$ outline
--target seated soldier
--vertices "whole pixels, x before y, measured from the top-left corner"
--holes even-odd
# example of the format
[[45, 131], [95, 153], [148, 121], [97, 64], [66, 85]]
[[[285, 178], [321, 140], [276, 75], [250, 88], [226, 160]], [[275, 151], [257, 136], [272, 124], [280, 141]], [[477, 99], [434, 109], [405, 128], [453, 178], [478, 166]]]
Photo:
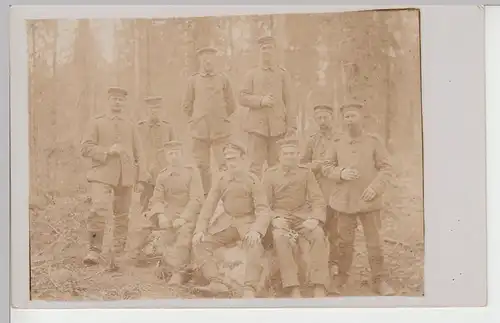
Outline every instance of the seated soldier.
[[[245, 150], [240, 144], [232, 142], [223, 148], [227, 170], [221, 173], [217, 181], [212, 187], [203, 206], [197, 223], [193, 241], [193, 249], [196, 261], [200, 264], [201, 270], [205, 278], [209, 279], [209, 285], [198, 287], [197, 290], [206, 294], [213, 295], [227, 292], [228, 288], [219, 277], [218, 269], [213, 254], [216, 249], [243, 240], [243, 249], [246, 255], [245, 274], [245, 284], [242, 297], [253, 298], [261, 276], [264, 250], [261, 241], [269, 226], [269, 208], [265, 194], [258, 178], [246, 169], [244, 164]], [[227, 227], [218, 233], [212, 234], [207, 233], [209, 223], [220, 200], [221, 200], [225, 214], [229, 220]]]
[[310, 259], [308, 277], [309, 283], [314, 286], [314, 297], [325, 297], [329, 279], [328, 260], [328, 243], [322, 227], [326, 217], [326, 208], [323, 195], [313, 173], [307, 167], [299, 165], [300, 156], [297, 139], [290, 138], [280, 140], [280, 164], [266, 170], [263, 178], [264, 186], [271, 209], [272, 231], [274, 246], [278, 259], [283, 288], [289, 291], [291, 297], [300, 298], [301, 296], [298, 274], [298, 266], [294, 257], [293, 246], [294, 242], [294, 235], [309, 242], [309, 250], [301, 250], [305, 253], [309, 253]]
[[[139, 260], [143, 257], [142, 250], [152, 229], [159, 226], [161, 233], [160, 239], [163, 258], [161, 263], [162, 275], [167, 268], [171, 269], [172, 275], [168, 283], [174, 285], [178, 285], [183, 283], [186, 266], [189, 265], [192, 234], [195, 226], [197, 215], [200, 211], [203, 200], [203, 189], [199, 172], [195, 166], [187, 166], [183, 164], [182, 143], [175, 141], [171, 141], [164, 144], [165, 155], [168, 166], [161, 171], [157, 179], [154, 192], [149, 204], [149, 211], [145, 213], [146, 223], [139, 232], [138, 242], [134, 250], [133, 258]], [[170, 248], [172, 252], [168, 252]]]

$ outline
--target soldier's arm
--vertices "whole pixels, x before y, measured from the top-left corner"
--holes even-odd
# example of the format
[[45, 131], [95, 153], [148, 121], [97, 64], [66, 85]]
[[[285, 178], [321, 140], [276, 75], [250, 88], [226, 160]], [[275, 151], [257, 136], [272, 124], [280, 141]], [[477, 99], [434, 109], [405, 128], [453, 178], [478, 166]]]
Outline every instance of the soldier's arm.
[[252, 176], [252, 194], [255, 210], [256, 220], [252, 226], [252, 230], [260, 233], [262, 237], [265, 235], [269, 226], [271, 221], [270, 214], [270, 209], [267, 197], [263, 185], [257, 177], [258, 176]]
[[182, 103], [182, 108], [184, 112], [185, 113], [190, 117], [192, 116], [193, 112], [193, 106], [195, 97], [194, 84], [194, 80], [195, 82], [194, 76], [189, 78], [187, 83], [187, 87], [185, 91], [184, 96]]
[[106, 162], [108, 148], [98, 145], [98, 128], [96, 120], [92, 120], [89, 125], [87, 132], [83, 136], [81, 144], [81, 152], [82, 156], [87, 158], [91, 158], [95, 161], [103, 163]]
[[137, 169], [138, 173], [137, 182], [148, 182], [149, 176], [147, 169], [147, 165], [145, 155], [146, 155], [143, 148], [142, 141], [139, 135], [137, 128], [134, 126], [132, 126], [133, 144], [133, 152], [134, 156], [133, 156]]
[[313, 161], [312, 157], [313, 155], [313, 148], [314, 142], [313, 138], [309, 138], [306, 144], [306, 146], [303, 153], [302, 154], [300, 163], [302, 164], [310, 169], [314, 172], [317, 172], [319, 167], [320, 167], [320, 163], [317, 161]]
[[153, 194], [149, 202], [149, 208], [153, 214], [162, 213], [164, 212], [165, 204], [165, 193], [164, 180], [162, 175], [160, 174], [157, 179], [156, 182]]
[[326, 219], [326, 207], [323, 194], [317, 181], [312, 172], [308, 170], [306, 176], [307, 194], [308, 200], [312, 207], [311, 219], [312, 218], [324, 223]]
[[326, 160], [321, 166], [321, 170], [320, 170], [322, 175], [327, 178], [332, 179], [338, 182], [342, 181], [341, 177], [340, 176], [343, 169], [343, 168], [338, 166], [338, 152], [336, 148], [337, 147], [332, 146], [329, 150]]
[[236, 104], [235, 100], [232, 86], [230, 81], [228, 77], [224, 75], [224, 96], [226, 104], [226, 108], [228, 116], [231, 116], [236, 110]]
[[200, 214], [196, 226], [195, 233], [202, 232], [206, 232], [209, 222], [213, 215], [222, 194], [221, 189], [221, 182], [220, 178], [211, 188], [208, 194], [207, 198], [204, 202], [201, 208]]
[[373, 189], [378, 195], [383, 193], [385, 189], [387, 183], [390, 179], [392, 172], [392, 167], [389, 154], [385, 146], [379, 138], [373, 136], [373, 141], [375, 146], [374, 153], [374, 159], [375, 167], [378, 171], [377, 175], [370, 185], [369, 187]]
[[297, 129], [297, 109], [295, 101], [293, 95], [293, 89], [291, 77], [287, 71], [283, 71], [282, 76], [283, 74], [283, 84], [282, 86], [283, 94], [282, 94], [285, 106], [286, 112], [286, 123], [288, 128], [292, 128]]
[[183, 218], [187, 221], [196, 221], [196, 215], [200, 212], [201, 206], [203, 202], [204, 197], [204, 193], [202, 185], [201, 176], [197, 167], [193, 167], [191, 177], [189, 189], [189, 200], [181, 216]]
[[253, 79], [253, 72], [251, 71], [246, 74], [241, 90], [239, 94], [239, 103], [243, 106], [247, 107], [251, 109], [258, 109], [262, 108], [261, 103], [263, 96], [254, 94]]

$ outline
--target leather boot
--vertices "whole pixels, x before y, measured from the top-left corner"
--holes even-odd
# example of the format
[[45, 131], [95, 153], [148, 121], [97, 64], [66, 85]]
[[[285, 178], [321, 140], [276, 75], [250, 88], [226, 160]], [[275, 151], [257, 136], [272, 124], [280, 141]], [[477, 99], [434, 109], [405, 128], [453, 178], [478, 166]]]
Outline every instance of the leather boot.
[[102, 232], [104, 231], [97, 231], [95, 232], [89, 231], [88, 234], [89, 243], [88, 252], [83, 261], [84, 264], [90, 266], [97, 265], [99, 262], [99, 258], [101, 253], [104, 233]]

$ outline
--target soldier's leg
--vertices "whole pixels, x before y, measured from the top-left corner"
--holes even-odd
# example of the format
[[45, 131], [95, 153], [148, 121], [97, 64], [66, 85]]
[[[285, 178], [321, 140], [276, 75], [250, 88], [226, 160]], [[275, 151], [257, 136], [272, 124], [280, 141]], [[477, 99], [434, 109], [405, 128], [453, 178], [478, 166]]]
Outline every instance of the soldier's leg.
[[113, 246], [114, 254], [120, 254], [124, 252], [127, 240], [128, 235], [129, 223], [129, 213], [132, 195], [132, 187], [118, 186], [120, 187], [115, 188], [114, 205], [113, 233]]
[[148, 207], [149, 201], [153, 195], [154, 189], [154, 185], [148, 183], [144, 185], [144, 190], [141, 192], [140, 197], [141, 213], [142, 213], [148, 210]]
[[218, 268], [214, 256], [214, 252], [221, 247], [239, 240], [240, 238], [238, 231], [234, 227], [230, 227], [220, 232], [212, 235], [210, 234], [206, 234], [203, 241], [197, 245], [193, 246], [193, 250], [195, 261], [200, 268], [204, 277], [211, 282], [214, 281], [220, 282]]
[[212, 178], [211, 179], [210, 162], [210, 142], [206, 140], [202, 140], [194, 138], [193, 137], [192, 150], [193, 157], [195, 161], [200, 172], [201, 177], [204, 191], [206, 196], [209, 191], [211, 186], [211, 182]]
[[378, 223], [380, 215], [380, 211], [375, 211], [377, 212], [372, 212], [363, 214], [359, 216], [361, 222], [363, 226], [364, 236], [365, 234], [366, 243], [371, 270], [373, 282], [376, 284], [380, 283], [383, 280], [385, 280], [384, 265], [384, 258], [379, 231], [379, 225]]
[[91, 182], [90, 186], [92, 201], [92, 206], [88, 220], [87, 227], [89, 238], [89, 248], [88, 253], [83, 262], [88, 265], [94, 265], [98, 263], [99, 256], [102, 251], [103, 240], [107, 221], [112, 218], [113, 196], [114, 198], [113, 188], [109, 185], [96, 182]]
[[294, 257], [294, 246], [289, 235], [287, 229], [273, 228], [272, 230], [274, 246], [278, 260], [283, 288], [295, 288], [300, 286], [298, 276], [298, 267]]
[[254, 133], [248, 133], [248, 155], [251, 162], [250, 167], [250, 171], [256, 175], [260, 178], [262, 177], [262, 170], [264, 162], [268, 159], [268, 149], [267, 145], [268, 141], [267, 137]]
[[355, 232], [357, 225], [357, 215], [351, 214], [339, 213], [338, 216], [339, 244], [339, 254], [338, 269], [339, 285], [344, 285], [347, 281], [348, 275], [352, 264], [353, 258], [354, 246]]
[[175, 240], [172, 247], [172, 252], [168, 258], [165, 258], [166, 255], [163, 255], [164, 257], [163, 261], [169, 264], [173, 271], [173, 275], [169, 282], [171, 284], [180, 284], [183, 282], [191, 257], [191, 244], [193, 233], [195, 227], [194, 223], [188, 222], [179, 228], [174, 232], [175, 236]]
[[135, 263], [135, 265], [143, 265], [145, 256], [143, 253], [143, 249], [147, 244], [150, 236], [153, 230], [158, 227], [158, 214], [148, 219], [144, 217], [142, 217], [137, 229], [133, 231], [133, 236], [131, 240], [132, 246], [130, 252], [130, 257]]
[[339, 236], [338, 229], [338, 217], [333, 209], [329, 206], [327, 206], [327, 212], [326, 217], [327, 219], [325, 225], [325, 230], [327, 233], [330, 246], [329, 257], [329, 265], [332, 266], [335, 264], [338, 264], [339, 251], [338, 250], [338, 240]]
[[283, 134], [282, 136], [277, 136], [269, 137], [267, 141], [267, 145], [268, 153], [267, 151], [268, 156], [267, 160], [269, 168], [275, 165], [279, 162], [279, 158], [280, 146], [278, 145], [278, 141], [284, 138]]
[[328, 254], [329, 249], [328, 240], [323, 230], [319, 225], [314, 230], [305, 232], [304, 235], [310, 245], [309, 260], [309, 270], [308, 277], [310, 285], [318, 285], [326, 288], [329, 284]]

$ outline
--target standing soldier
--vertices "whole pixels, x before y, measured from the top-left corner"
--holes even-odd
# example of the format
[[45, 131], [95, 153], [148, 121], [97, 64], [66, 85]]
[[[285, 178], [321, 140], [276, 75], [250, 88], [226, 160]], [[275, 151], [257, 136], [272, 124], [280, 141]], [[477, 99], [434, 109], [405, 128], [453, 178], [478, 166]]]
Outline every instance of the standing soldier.
[[330, 158], [331, 164], [322, 166], [322, 171], [324, 175], [339, 182], [334, 187], [330, 196], [329, 204], [338, 214], [339, 242], [339, 273], [333, 285], [334, 290], [345, 285], [348, 279], [348, 275], [353, 259], [355, 231], [359, 219], [363, 227], [371, 270], [373, 287], [376, 292], [383, 296], [395, 294], [393, 290], [387, 283], [384, 268], [384, 257], [379, 230], [380, 211], [382, 207], [382, 196], [391, 171], [388, 152], [378, 136], [365, 133], [362, 124], [362, 104], [354, 103], [342, 106], [341, 111], [347, 131], [332, 148]]
[[92, 159], [92, 167], [87, 176], [90, 186], [93, 205], [88, 221], [89, 245], [89, 252], [83, 262], [88, 265], [93, 265], [97, 264], [101, 252], [105, 226], [108, 221], [112, 221], [113, 243], [109, 269], [116, 269], [114, 255], [124, 251], [128, 232], [129, 212], [132, 188], [137, 183], [139, 187], [148, 180], [142, 158], [142, 149], [137, 131], [133, 123], [127, 119], [123, 112], [126, 101], [127, 91], [120, 88], [110, 88], [108, 92], [109, 112], [96, 117], [91, 121], [88, 133], [84, 137], [82, 143], [82, 155]]
[[[340, 137], [339, 133], [334, 132], [333, 127], [333, 115], [334, 111], [332, 107], [328, 105], [318, 105], [314, 107], [314, 118], [319, 128], [319, 130], [310, 137], [307, 142], [305, 151], [302, 157], [301, 163], [306, 164], [315, 175], [325, 198], [325, 203], [327, 203], [331, 192], [334, 181], [325, 177], [321, 172], [321, 166], [327, 162], [327, 152], [334, 143], [338, 141]], [[338, 220], [333, 209], [327, 204], [326, 211], [326, 220], [325, 227], [330, 243], [330, 253], [329, 257], [330, 267], [338, 261]]]
[[163, 151], [163, 143], [174, 140], [175, 138], [172, 126], [167, 121], [160, 119], [160, 117], [162, 110], [162, 97], [147, 97], [145, 100], [149, 112], [148, 119], [138, 122], [139, 133], [141, 137], [146, 159], [146, 164], [147, 170], [150, 175], [150, 181], [144, 185], [144, 190], [141, 192], [140, 201], [142, 207], [141, 214], [147, 210], [149, 201], [153, 194], [156, 179], [160, 171], [161, 170], [166, 167], [164, 154]]
[[[262, 245], [261, 240], [269, 225], [269, 208], [263, 188], [258, 178], [244, 167], [244, 161], [245, 149], [239, 143], [230, 143], [223, 150], [228, 170], [222, 173], [210, 192], [200, 214], [193, 239], [195, 256], [201, 266], [202, 274], [210, 281], [207, 286], [199, 287], [197, 290], [211, 294], [226, 292], [227, 288], [218, 277], [218, 271], [213, 254], [215, 250], [228, 244], [243, 240], [243, 246], [246, 254], [245, 275], [245, 284], [243, 298], [253, 298], [262, 273], [264, 249]], [[222, 202], [226, 218], [229, 220], [225, 229], [214, 234], [207, 234], [208, 225], [220, 199]]]
[[216, 72], [214, 66], [213, 61], [217, 52], [215, 48], [203, 48], [197, 51], [200, 64], [200, 71], [189, 78], [188, 84], [183, 103], [183, 110], [190, 117], [189, 126], [193, 141], [193, 155], [201, 174], [205, 195], [210, 190], [212, 177], [210, 164], [211, 150], [212, 150], [219, 169], [225, 169], [222, 149], [227, 142], [230, 135], [231, 126], [229, 118], [235, 110], [236, 106], [231, 84], [227, 76], [221, 73]]
[[[161, 273], [171, 269], [172, 275], [168, 283], [172, 285], [179, 285], [183, 283], [184, 275], [190, 260], [191, 242], [193, 232], [203, 199], [203, 190], [198, 168], [183, 164], [182, 143], [177, 141], [170, 141], [165, 144], [164, 153], [168, 166], [159, 173], [157, 179], [153, 196], [150, 201], [150, 211], [145, 213], [145, 220], [144, 225], [139, 232], [138, 243], [134, 249], [132, 258], [139, 261], [143, 258], [142, 251], [153, 228], [158, 226], [161, 231], [161, 242], [162, 250]], [[172, 252], [168, 252], [171, 247]]]
[[308, 241], [310, 249], [301, 251], [309, 255], [310, 260], [308, 274], [309, 283], [314, 286], [314, 297], [325, 297], [329, 279], [328, 264], [328, 243], [322, 227], [325, 221], [325, 202], [320, 188], [312, 172], [306, 167], [299, 165], [300, 154], [298, 146], [298, 140], [291, 138], [278, 141], [281, 147], [280, 157], [280, 164], [266, 170], [263, 181], [272, 212], [272, 232], [274, 244], [278, 259], [282, 283], [283, 287], [289, 290], [292, 297], [297, 298], [301, 297], [298, 273], [298, 266], [294, 258], [293, 246], [300, 237]]
[[286, 133], [291, 134], [296, 131], [296, 111], [292, 97], [292, 87], [290, 74], [283, 68], [275, 64], [275, 38], [268, 36], [259, 38], [258, 43], [260, 47], [260, 65], [250, 71], [246, 76], [243, 87], [240, 92], [239, 100], [241, 105], [249, 108], [248, 116], [245, 121], [244, 130], [248, 133], [249, 153], [251, 160], [251, 171], [260, 177], [264, 163], [266, 160], [269, 168], [278, 162], [279, 147], [277, 142], [284, 137]]

